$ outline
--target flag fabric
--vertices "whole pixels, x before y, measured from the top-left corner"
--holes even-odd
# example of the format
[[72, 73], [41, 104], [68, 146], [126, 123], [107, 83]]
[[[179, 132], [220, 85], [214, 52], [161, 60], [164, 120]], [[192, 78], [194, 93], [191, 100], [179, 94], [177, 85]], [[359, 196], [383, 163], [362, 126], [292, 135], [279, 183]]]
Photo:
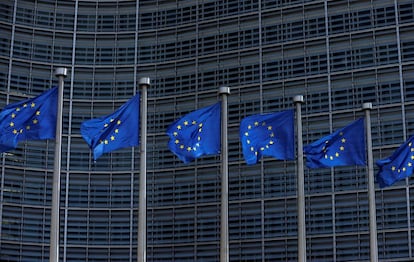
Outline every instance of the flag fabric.
[[83, 138], [87, 143], [93, 152], [94, 156], [94, 160], [96, 160], [104, 153], [111, 152], [118, 149], [135, 146], [139, 144], [139, 121], [140, 115], [139, 108], [140, 104], [139, 99], [139, 94], [137, 94], [124, 104], [112, 114], [83, 122], [81, 126], [81, 133]]
[[411, 136], [408, 140], [397, 149], [390, 157], [377, 161], [376, 163], [379, 168], [379, 171], [376, 177], [378, 183], [381, 189], [382, 187], [390, 186], [396, 182], [410, 176], [413, 172], [414, 158], [414, 136]]
[[294, 110], [288, 110], [282, 112], [267, 114], [261, 114], [249, 116], [242, 120], [240, 126], [240, 136], [244, 157], [247, 164], [256, 164], [262, 156], [270, 156], [282, 160], [289, 160], [294, 159], [295, 155], [294, 118]]
[[169, 126], [166, 132], [170, 139], [168, 144], [171, 151], [181, 160], [185, 163], [188, 163], [201, 156], [206, 155], [214, 155], [220, 153], [221, 139], [221, 107], [220, 103], [216, 103], [216, 104], [194, 111], [177, 120]]
[[19, 141], [28, 140], [42, 140], [55, 138], [57, 113], [58, 88], [55, 87], [33, 98], [5, 106], [0, 113], [0, 152], [4, 152], [15, 149], [17, 146]]
[[364, 119], [360, 118], [349, 125], [304, 147], [304, 152], [306, 155], [306, 164], [308, 168], [317, 168], [352, 165], [366, 165], [366, 149], [365, 136]]

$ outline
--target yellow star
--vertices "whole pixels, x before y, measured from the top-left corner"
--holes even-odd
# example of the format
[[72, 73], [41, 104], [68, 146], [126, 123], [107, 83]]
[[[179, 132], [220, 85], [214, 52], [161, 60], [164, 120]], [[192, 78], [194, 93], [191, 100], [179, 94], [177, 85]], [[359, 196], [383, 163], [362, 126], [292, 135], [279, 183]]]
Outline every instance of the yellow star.
[[35, 107], [35, 103], [33, 102], [32, 101], [31, 108], [34, 108]]
[[15, 109], [18, 113], [20, 110], [20, 108], [18, 107]]
[[412, 165], [412, 163], [410, 162], [407, 164], [410, 168]]
[[179, 134], [177, 132], [173, 132], [173, 135], [176, 136]]
[[188, 121], [184, 121], [184, 125], [187, 126], [188, 125]]
[[272, 130], [272, 126], [268, 126], [268, 130]]
[[112, 142], [113, 141], [115, 140], [115, 136], [111, 136], [110, 138]]
[[248, 126], [249, 131], [252, 127], [251, 125], [248, 125]]
[[260, 149], [261, 151], [265, 151], [263, 150], [266, 148], [262, 147]]
[[414, 160], [414, 155], [410, 157], [412, 158], [410, 159]]
[[27, 106], [27, 104], [23, 104], [23, 107], [26, 108]]
[[199, 137], [198, 135], [197, 140], [200, 141], [201, 139], [200, 135]]
[[30, 125], [26, 126], [26, 130], [30, 130], [30, 126], [28, 126]]
[[114, 131], [117, 135], [119, 133], [119, 129], [115, 129]]
[[260, 123], [256, 121], [254, 124], [256, 126], [260, 125], [258, 124]]
[[275, 144], [274, 143], [274, 141], [270, 140], [269, 143], [271, 145]]
[[114, 120], [115, 119], [110, 119], [111, 124]]
[[181, 125], [178, 125], [177, 128], [179, 130], [181, 130], [182, 126], [181, 128]]
[[40, 111], [36, 111], [36, 115], [39, 116], [40, 115]]
[[34, 123], [32, 124], [37, 124], [38, 122], [37, 118], [36, 120], [35, 118], [32, 122]]
[[121, 120], [118, 120], [117, 123], [119, 126], [121, 124]]
[[342, 143], [345, 143], [347, 141], [345, 140], [347, 139], [343, 138], [341, 139]]
[[396, 169], [395, 165], [394, 167], [393, 165], [391, 168], [392, 171], [395, 171]]
[[270, 135], [270, 137], [274, 137], [274, 133], [272, 132]]
[[108, 125], [106, 122], [104, 125], [105, 128], [109, 126]]
[[344, 149], [344, 146], [341, 146], [340, 149], [342, 151], [344, 151], [345, 147]]
[[104, 140], [104, 144], [108, 144], [108, 140]]
[[336, 157], [339, 157], [339, 153], [337, 151], [335, 154]]
[[175, 144], [179, 144], [179, 140], [177, 138], [175, 141]]
[[249, 136], [249, 133], [247, 132], [244, 133], [245, 136]]
[[406, 170], [405, 166], [404, 168], [403, 166], [402, 171], [405, 172]]
[[414, 148], [411, 148], [410, 151], [413, 152], [414, 152]]
[[330, 160], [333, 160], [333, 156], [330, 156]]
[[197, 123], [194, 119], [192, 122], [193, 125], [197, 124]]
[[254, 150], [254, 147], [250, 147], [250, 149], [253, 153]]
[[203, 123], [201, 123], [200, 122], [199, 127], [202, 127], [203, 125]]
[[14, 114], [13, 112], [11, 115], [12, 118], [15, 118], [16, 116], [15, 112]]
[[13, 134], [17, 134], [18, 132], [15, 128], [13, 131]]
[[14, 127], [14, 123], [12, 122], [10, 122], [9, 126], [12, 127]]
[[184, 149], [184, 145], [180, 145], [180, 149]]
[[246, 143], [249, 144], [252, 142], [250, 140], [246, 140]]
[[191, 147], [187, 147], [187, 151], [190, 152], [192, 148]]

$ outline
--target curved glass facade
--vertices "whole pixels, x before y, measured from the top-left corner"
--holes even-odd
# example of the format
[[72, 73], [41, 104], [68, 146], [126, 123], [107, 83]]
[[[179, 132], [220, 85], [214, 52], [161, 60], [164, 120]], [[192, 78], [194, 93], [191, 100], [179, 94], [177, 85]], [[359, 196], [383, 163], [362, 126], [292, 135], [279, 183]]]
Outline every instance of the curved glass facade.
[[[147, 261], [218, 261], [220, 232], [220, 173], [218, 156], [204, 157], [186, 166], [168, 150], [165, 129], [174, 121], [189, 112], [219, 101], [218, 86], [230, 86], [229, 107], [229, 224], [231, 261], [297, 261], [296, 162], [266, 158], [257, 165], [247, 166], [243, 159], [238, 134], [240, 120], [249, 115], [293, 108], [293, 96], [303, 94], [306, 102], [303, 106], [303, 134], [305, 145], [362, 116], [362, 102], [372, 102], [372, 134], [375, 160], [389, 156], [414, 130], [414, 52], [414, 0], [263, 0], [191, 1], [169, 0], [113, 1], [3, 0], [0, 4], [0, 107], [41, 93], [58, 83], [53, 71], [57, 67], [68, 67], [69, 75], [65, 78], [60, 217], [60, 261], [136, 261], [137, 236], [139, 162], [139, 148], [127, 148], [103, 155], [96, 163], [80, 134], [80, 125], [83, 121], [111, 113], [137, 92], [139, 77], [151, 77], [152, 85], [148, 92], [148, 123], [147, 184], [148, 210]], [[1, 155], [0, 220], [0, 261], [48, 261], [54, 141], [30, 141], [20, 144], [17, 149]], [[369, 261], [369, 219], [366, 169], [359, 167], [341, 167], [332, 169], [305, 169], [307, 256], [309, 261]], [[384, 261], [413, 261], [414, 186], [412, 179], [406, 179], [391, 187], [376, 191], [379, 258]]]

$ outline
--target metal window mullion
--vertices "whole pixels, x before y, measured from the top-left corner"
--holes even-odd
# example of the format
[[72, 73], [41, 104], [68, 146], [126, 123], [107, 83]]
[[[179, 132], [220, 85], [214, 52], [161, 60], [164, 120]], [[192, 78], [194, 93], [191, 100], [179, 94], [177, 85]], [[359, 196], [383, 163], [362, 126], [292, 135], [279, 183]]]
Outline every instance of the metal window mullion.
[[[406, 122], [407, 121], [405, 112], [404, 97], [405, 97], [404, 92], [404, 82], [403, 78], [402, 59], [401, 45], [400, 30], [399, 21], [398, 4], [398, 0], [394, 0], [395, 19], [396, 27], [395, 27], [397, 42], [398, 59], [399, 67], [400, 93], [401, 97], [401, 111], [403, 130], [403, 137], [405, 141], [407, 139]], [[408, 239], [408, 243], [412, 243], [411, 228], [411, 218], [410, 197], [410, 193], [409, 180], [408, 176], [405, 180], [407, 186], [405, 187], [406, 195], [407, 219]], [[413, 256], [412, 252], [412, 248], [409, 248], [409, 257]]]

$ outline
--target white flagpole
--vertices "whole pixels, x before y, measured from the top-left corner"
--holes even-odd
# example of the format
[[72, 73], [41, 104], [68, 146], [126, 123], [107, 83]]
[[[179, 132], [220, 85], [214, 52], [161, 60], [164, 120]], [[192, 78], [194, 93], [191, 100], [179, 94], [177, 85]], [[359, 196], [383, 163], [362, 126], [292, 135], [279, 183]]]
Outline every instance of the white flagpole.
[[374, 262], [378, 261], [377, 232], [376, 213], [375, 195], [374, 176], [373, 157], [372, 146], [371, 129], [371, 125], [370, 112], [372, 108], [372, 103], [364, 103], [362, 107], [365, 112], [366, 124], [367, 161], [368, 167], [368, 190], [369, 212], [369, 218], [370, 240], [370, 261]]
[[137, 262], [146, 262], [146, 250], [147, 246], [146, 242], [147, 240], [146, 236], [147, 230], [147, 209], [146, 186], [147, 173], [146, 160], [147, 130], [147, 88], [150, 87], [150, 77], [144, 77], [139, 79], [139, 85], [141, 89], [140, 116], [140, 162], [139, 185], [139, 193], [138, 226], [138, 239]]
[[50, 247], [49, 262], [59, 262], [59, 239], [60, 229], [59, 225], [60, 201], [60, 188], [61, 166], [62, 129], [63, 101], [64, 79], [67, 75], [67, 68], [56, 68], [55, 72], [55, 76], [59, 77], [58, 97], [57, 118], [56, 125], [55, 140], [54, 163], [52, 194], [51, 220], [50, 233]]
[[221, 184], [221, 208], [220, 241], [220, 262], [229, 262], [229, 238], [228, 215], [228, 95], [230, 95], [230, 87], [219, 87], [219, 94], [222, 95], [221, 114], [221, 171], [222, 175]]
[[297, 202], [298, 224], [298, 262], [306, 262], [306, 238], [305, 215], [305, 207], [304, 184], [304, 161], [303, 150], [302, 127], [301, 104], [305, 103], [302, 95], [296, 95], [293, 100], [296, 107], [296, 118], [297, 140]]

